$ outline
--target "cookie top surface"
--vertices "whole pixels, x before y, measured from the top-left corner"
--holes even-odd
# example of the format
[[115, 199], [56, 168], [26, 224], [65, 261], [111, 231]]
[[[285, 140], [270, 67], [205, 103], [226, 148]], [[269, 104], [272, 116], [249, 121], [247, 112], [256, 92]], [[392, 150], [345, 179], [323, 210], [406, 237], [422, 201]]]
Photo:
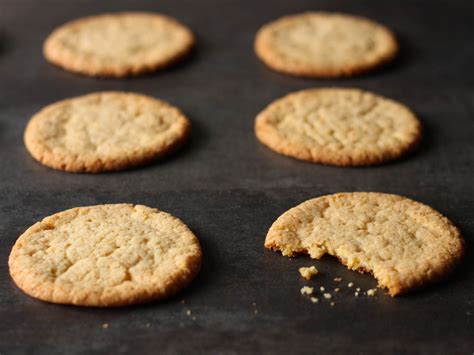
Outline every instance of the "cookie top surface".
[[386, 27], [367, 19], [360, 17], [335, 13], [315, 12], [309, 12], [281, 18], [262, 27], [257, 34], [255, 42], [255, 50], [260, 59], [272, 69], [291, 75], [315, 77], [335, 77], [355, 74], [375, 68], [394, 58], [398, 50], [397, 42], [394, 36]]
[[100, 92], [65, 100], [49, 105], [33, 116], [26, 128], [24, 138], [27, 149], [35, 159], [50, 167], [71, 172], [96, 172], [118, 170], [144, 164], [169, 153], [182, 144], [190, 133], [190, 122], [178, 109], [163, 101], [139, 94], [116, 92]]
[[392, 296], [405, 293], [446, 276], [463, 257], [464, 243], [459, 231], [447, 218], [428, 206], [401, 196], [379, 193], [355, 192], [357, 193], [341, 193], [324, 196], [309, 200], [287, 211], [274, 222], [267, 235], [265, 242], [267, 248], [281, 251], [283, 255], [290, 256], [302, 253], [309, 254], [312, 258], [319, 259], [326, 253], [335, 256], [350, 269], [372, 273], [378, 281], [380, 287], [387, 288]]
[[89, 306], [119, 306], [158, 300], [172, 295], [188, 284], [198, 273], [201, 262], [201, 249], [196, 237], [183, 222], [167, 213], [141, 205], [112, 204], [75, 208], [54, 214], [33, 225], [18, 238], [11, 252], [9, 260], [10, 273], [15, 283], [26, 293], [38, 299], [55, 303]]
[[322, 89], [310, 89], [290, 94], [272, 103], [256, 117], [255, 132], [258, 139], [264, 144], [275, 151], [295, 158], [319, 163], [343, 166], [354, 166], [375, 164], [398, 158], [416, 147], [421, 138], [421, 125], [415, 115], [405, 106], [397, 102], [371, 93], [356, 89], [326, 88]]
[[171, 18], [160, 14], [124, 12], [125, 13], [114, 13], [88, 17], [69, 22], [56, 29], [46, 40], [43, 48], [46, 59], [56, 65], [70, 71], [92, 76], [103, 76], [120, 77], [148, 72], [168, 66], [185, 56], [193, 48], [195, 40], [194, 36], [188, 28]]

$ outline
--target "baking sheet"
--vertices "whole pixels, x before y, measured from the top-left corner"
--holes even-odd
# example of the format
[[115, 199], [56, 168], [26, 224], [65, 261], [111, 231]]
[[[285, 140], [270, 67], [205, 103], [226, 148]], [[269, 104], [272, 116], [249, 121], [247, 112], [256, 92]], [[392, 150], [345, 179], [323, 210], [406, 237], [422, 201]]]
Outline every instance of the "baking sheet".
[[[473, 1], [285, 1], [213, 1], [209, 0], [105, 1], [0, 0], [0, 256], [0, 354], [107, 353], [297, 353], [312, 352], [330, 353], [401, 352], [438, 354], [474, 352], [474, 263], [470, 252], [474, 230], [474, 159], [474, 92]], [[7, 257], [16, 238], [32, 223], [57, 211], [77, 206], [113, 202], [141, 203], [164, 210], [182, 218], [201, 239], [205, 258], [202, 272], [189, 289], [165, 302], [119, 309], [91, 309], [52, 305], [29, 298], [14, 286], [8, 275]], [[464, 264], [449, 281], [409, 296], [393, 299], [379, 292], [377, 298], [357, 297], [345, 289], [334, 297], [335, 307], [322, 303], [315, 305], [300, 295], [299, 290], [305, 283], [296, 272], [299, 266], [313, 264], [308, 257], [289, 259], [262, 248], [267, 229], [282, 212], [308, 198], [339, 191], [376, 191], [396, 193], [427, 203], [453, 220], [462, 230], [469, 250]], [[53, 171], [32, 161], [22, 143], [22, 133], [29, 118], [43, 106], [57, 100], [100, 90], [128, 90], [155, 96], [180, 107], [192, 119], [193, 131], [189, 144], [173, 156], [147, 167], [118, 173], [94, 175], [79, 175]], [[419, 116], [425, 128], [423, 146], [406, 160], [369, 168], [340, 168], [309, 164], [278, 155], [259, 144], [253, 134], [254, 116], [269, 103], [291, 91], [322, 86], [357, 87], [390, 97], [409, 105]], [[65, 21], [90, 14], [121, 10], [159, 11], [174, 16], [193, 28], [199, 43], [193, 56], [177, 67], [151, 75], [123, 80], [102, 80], [73, 75], [45, 63], [41, 53], [42, 42], [51, 30]], [[378, 73], [340, 80], [307, 80], [273, 73], [257, 60], [251, 48], [254, 34], [261, 24], [280, 16], [307, 10], [332, 10], [364, 15], [392, 27], [401, 41], [402, 53], [396, 62]], [[338, 276], [365, 289], [376, 286], [372, 277], [349, 271], [329, 257], [317, 263], [321, 273], [313, 284], [334, 288], [333, 278]], [[196, 320], [185, 314], [189, 308]]]

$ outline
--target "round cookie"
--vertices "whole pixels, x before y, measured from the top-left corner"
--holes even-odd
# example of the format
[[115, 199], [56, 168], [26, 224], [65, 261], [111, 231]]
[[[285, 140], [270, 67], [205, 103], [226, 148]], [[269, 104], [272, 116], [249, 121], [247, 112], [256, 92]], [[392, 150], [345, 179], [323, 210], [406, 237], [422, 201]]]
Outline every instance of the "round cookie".
[[128, 305], [158, 300], [171, 296], [187, 285], [198, 273], [201, 263], [201, 249], [197, 238], [183, 222], [167, 213], [141, 205], [119, 204], [110, 204], [75, 208], [54, 214], [33, 225], [18, 238], [10, 254], [9, 263], [10, 274], [17, 286], [30, 296], [49, 302], [84, 306], [107, 307]]
[[149, 72], [169, 66], [182, 58], [190, 52], [195, 42], [194, 36], [188, 28], [172, 18], [157, 13], [123, 12], [91, 16], [66, 23], [51, 33], [44, 43], [43, 52], [48, 61], [69, 71], [92, 76], [121, 77]]
[[315, 259], [320, 259], [325, 253], [334, 256], [350, 269], [373, 274], [378, 281], [380, 287], [387, 288], [391, 296], [403, 294], [442, 278], [449, 274], [462, 258], [464, 247], [464, 243], [459, 231], [447, 218], [428, 206], [404, 197], [390, 194], [367, 192], [333, 194], [311, 199], [287, 211], [274, 222], [266, 236], [265, 247], [281, 251], [284, 256], [293, 256], [299, 254], [308, 254]]
[[347, 76], [365, 72], [380, 66], [394, 58], [398, 51], [398, 44], [393, 34], [384, 26], [362, 17], [335, 13], [317, 12], [308, 12], [301, 14], [283, 17], [264, 26], [257, 33], [254, 46], [257, 55], [266, 65], [275, 70], [284, 73], [297, 76], [316, 77], [334, 77]]
[[413, 113], [405, 106], [392, 100], [371, 93], [356, 89], [330, 88], [310, 89], [290, 94], [272, 103], [256, 117], [255, 132], [260, 142], [279, 153], [299, 159], [319, 163], [343, 166], [359, 166], [375, 164], [398, 158], [414, 149], [421, 139], [421, 124]]
[[163, 101], [139, 94], [118, 92], [99, 92], [57, 102], [46, 107], [32, 117], [25, 130], [24, 139], [27, 149], [36, 160], [51, 168], [73, 172], [98, 172], [119, 170], [145, 164], [171, 152], [183, 144], [190, 132], [190, 122], [178, 109]]

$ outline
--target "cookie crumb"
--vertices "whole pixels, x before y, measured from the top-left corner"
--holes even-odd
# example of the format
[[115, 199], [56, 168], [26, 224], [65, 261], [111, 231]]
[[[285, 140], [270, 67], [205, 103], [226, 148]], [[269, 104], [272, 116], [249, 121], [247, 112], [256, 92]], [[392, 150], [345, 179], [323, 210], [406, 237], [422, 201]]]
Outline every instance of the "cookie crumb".
[[367, 295], [372, 297], [375, 296], [377, 290], [375, 289], [370, 289], [368, 290], [367, 291]]
[[359, 296], [359, 292], [355, 292], [354, 294], [357, 298]]
[[355, 291], [360, 292], [361, 290], [361, 288], [359, 287], [355, 289], [357, 290]]
[[303, 287], [302, 287], [300, 291], [302, 295], [309, 295], [313, 293], [313, 287], [305, 286]]
[[323, 295], [325, 299], [331, 299], [332, 297], [333, 296], [329, 293], [324, 293]]
[[[353, 286], [343, 294], [353, 294], [360, 286], [360, 296], [372, 285], [392, 296], [408, 293], [418, 287], [436, 281], [442, 276], [447, 276], [450, 266], [462, 259], [464, 244], [462, 233], [437, 211], [425, 204], [397, 195], [372, 192], [342, 192], [310, 199], [288, 210], [275, 219], [266, 235], [264, 243], [267, 249], [277, 251], [284, 255], [308, 253], [315, 259], [329, 253], [349, 269], [370, 272], [376, 282], [365, 285], [348, 272], [342, 274], [357, 281], [345, 279], [341, 286]], [[266, 138], [271, 149], [279, 150], [283, 154], [296, 153], [295, 158], [304, 160], [321, 159], [320, 163], [328, 163], [327, 159], [336, 157], [341, 165], [353, 163], [352, 159], [343, 159], [339, 152], [329, 154], [326, 143], [331, 141], [322, 139], [319, 130], [308, 132], [306, 110], [318, 110], [319, 103], [324, 110], [329, 107], [325, 97], [316, 98], [323, 90], [319, 88], [312, 91], [290, 94], [280, 101], [276, 101], [268, 106], [269, 111], [259, 113], [255, 125], [262, 133], [258, 138], [261, 143]], [[339, 110], [343, 105], [349, 112], [355, 112], [350, 100], [357, 100], [367, 94], [354, 90], [350, 94], [340, 95], [332, 108]], [[329, 273], [322, 269], [317, 285], [327, 284], [332, 292], [336, 283], [326, 283]], [[358, 114], [338, 112], [350, 126]], [[295, 131], [310, 145], [297, 153], [298, 149], [303, 149], [296, 137], [289, 137]], [[373, 231], [380, 231], [391, 236], [390, 243], [385, 243], [384, 236], [380, 241], [374, 236]], [[390, 127], [389, 137], [402, 137], [399, 130], [401, 123]], [[329, 124], [324, 117], [315, 117], [323, 122], [312, 123], [322, 129], [322, 124]], [[292, 107], [301, 107], [300, 118], [295, 118]], [[361, 226], [356, 233], [348, 232], [347, 226]], [[419, 124], [406, 127], [408, 136], [409, 129], [421, 130]], [[317, 139], [306, 139], [305, 134], [314, 135]], [[370, 111], [376, 99], [371, 96]], [[264, 120], [272, 123], [264, 128]], [[383, 138], [383, 144], [393, 138]], [[364, 156], [357, 149], [357, 157]], [[441, 246], [449, 244], [449, 251]], [[395, 156], [388, 153], [392, 158], [399, 157], [397, 152]], [[405, 113], [414, 116], [407, 108]], [[361, 147], [361, 142], [357, 141], [357, 148]], [[337, 95], [332, 90], [328, 95]], [[378, 135], [371, 130], [369, 135]], [[383, 251], [377, 248], [384, 244]], [[368, 127], [365, 120], [362, 127]], [[430, 230], [428, 234], [419, 231]], [[393, 112], [393, 120], [398, 116]], [[406, 212], [416, 210], [416, 214]], [[395, 147], [386, 148], [387, 152]], [[378, 113], [381, 106], [376, 106]], [[345, 129], [344, 134], [350, 134]]]
[[318, 270], [315, 266], [310, 266], [312, 267], [303, 267], [299, 268], [299, 272], [302, 277], [308, 280], [311, 280], [314, 276], [318, 274], [319, 271]]
[[322, 292], [326, 291], [325, 290], [325, 289], [322, 285], [320, 288], [321, 293]]
[[107, 323], [103, 323], [102, 326], [103, 329], [108, 329], [109, 328], [109, 324]]
[[332, 308], [335, 304], [335, 302], [331, 302], [330, 305]]
[[333, 279], [335, 282], [341, 282], [342, 280], [342, 278], [341, 277], [337, 277]]
[[311, 302], [314, 303], [318, 303], [319, 301], [319, 299], [315, 297], [311, 297]]
[[353, 282], [349, 282], [347, 286], [350, 288], [351, 288], [355, 285], [354, 284]]
[[340, 288], [336, 288], [335, 287], [334, 292], [336, 292], [336, 293], [340, 291]]
[[186, 312], [186, 313], [189, 317], [192, 313], [191, 310], [188, 309]]

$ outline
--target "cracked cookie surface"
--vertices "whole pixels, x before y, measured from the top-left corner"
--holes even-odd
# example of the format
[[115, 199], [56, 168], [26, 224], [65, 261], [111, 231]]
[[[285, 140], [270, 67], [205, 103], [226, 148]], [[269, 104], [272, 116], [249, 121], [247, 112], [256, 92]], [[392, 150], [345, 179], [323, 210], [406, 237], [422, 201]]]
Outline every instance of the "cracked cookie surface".
[[367, 71], [380, 66], [394, 58], [398, 51], [398, 44], [393, 34], [385, 27], [375, 22], [361, 17], [334, 13], [314, 12], [300, 14], [283, 17], [264, 26], [258, 31], [255, 41], [255, 50], [259, 58], [272, 69], [291, 75], [314, 77], [334, 77], [351, 75]]
[[32, 117], [26, 128], [24, 137], [25, 145], [32, 156], [41, 163], [52, 168], [72, 172], [98, 172], [119, 170], [145, 164], [168, 154], [183, 144], [190, 132], [190, 122], [178, 109], [163, 101], [139, 94], [116, 92], [99, 92], [57, 102], [46, 107]]
[[26, 293], [34, 297], [48, 302], [86, 306], [119, 306], [146, 302], [165, 298], [177, 292], [188, 284], [198, 273], [201, 263], [201, 249], [197, 238], [183, 222], [167, 213], [141, 205], [118, 204], [74, 208], [54, 214], [33, 225], [18, 238], [10, 254], [9, 263], [10, 273], [15, 283]]
[[464, 243], [459, 231], [449, 220], [431, 207], [401, 196], [381, 193], [354, 192], [334, 194], [311, 199], [285, 212], [273, 223], [266, 236], [265, 247], [277, 251], [289, 257], [299, 254], [308, 254], [314, 259], [320, 259], [325, 253], [337, 257], [344, 265], [353, 270], [372, 273], [378, 281], [380, 287], [387, 288], [390, 295], [394, 296], [405, 293], [440, 279], [449, 274], [462, 258], [464, 249]]
[[101, 76], [120, 77], [148, 72], [169, 66], [188, 54], [194, 45], [194, 36], [188, 28], [171, 18], [160, 14], [125, 12], [123, 13], [114, 13], [88, 17], [69, 22], [56, 29], [46, 40], [43, 49], [46, 59], [52, 63], [70, 71], [92, 76]]
[[260, 142], [279, 153], [299, 159], [320, 163], [344, 166], [355, 166], [375, 164], [398, 158], [414, 149], [421, 139], [421, 124], [414, 114], [406, 107], [399, 103], [372, 93], [356, 89], [330, 88], [304, 90], [293, 93], [273, 102], [257, 116], [255, 124], [255, 133]]

